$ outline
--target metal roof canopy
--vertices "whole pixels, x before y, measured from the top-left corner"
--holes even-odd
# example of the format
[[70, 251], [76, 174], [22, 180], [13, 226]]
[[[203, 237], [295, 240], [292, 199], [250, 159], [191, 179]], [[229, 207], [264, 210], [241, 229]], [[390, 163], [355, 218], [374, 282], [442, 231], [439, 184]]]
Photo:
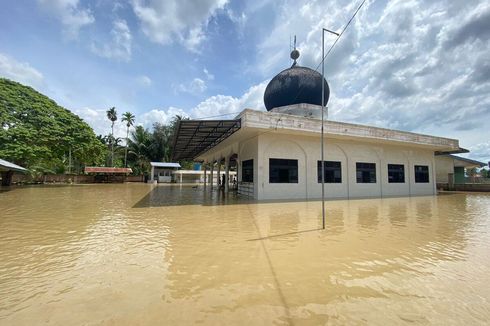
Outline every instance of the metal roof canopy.
[[177, 131], [175, 135], [173, 149], [173, 156], [172, 160], [192, 160], [200, 154], [213, 147], [240, 129], [241, 125], [241, 119], [235, 120], [179, 120], [177, 127]]
[[0, 171], [10, 171], [21, 172], [26, 173], [28, 170], [20, 166], [5, 160], [1, 159], [0, 160]]
[[167, 162], [150, 162], [150, 164], [152, 167], [163, 168], [181, 168], [181, 166], [179, 163]]

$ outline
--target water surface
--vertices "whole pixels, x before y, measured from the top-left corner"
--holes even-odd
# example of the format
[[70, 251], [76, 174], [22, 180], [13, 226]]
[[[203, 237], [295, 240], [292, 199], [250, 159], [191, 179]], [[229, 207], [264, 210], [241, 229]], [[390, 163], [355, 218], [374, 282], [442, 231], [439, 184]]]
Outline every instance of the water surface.
[[394, 324], [412, 324], [471, 325], [486, 324], [490, 318], [490, 196], [483, 194], [456, 194], [425, 197], [328, 201], [326, 230], [321, 230], [321, 202], [281, 202], [257, 203], [202, 192], [202, 188], [157, 186], [141, 184], [113, 185], [43, 186], [14, 188], [0, 193], [0, 325], [145, 325], [166, 324], [243, 325]]

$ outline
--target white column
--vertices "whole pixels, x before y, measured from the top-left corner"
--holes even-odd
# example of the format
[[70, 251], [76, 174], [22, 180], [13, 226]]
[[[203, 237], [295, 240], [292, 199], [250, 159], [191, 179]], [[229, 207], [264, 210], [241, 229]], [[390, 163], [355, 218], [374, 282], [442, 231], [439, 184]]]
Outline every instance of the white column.
[[221, 175], [220, 176], [221, 170], [221, 157], [218, 161], [217, 172], [217, 179], [218, 189], [220, 188], [219, 185], [220, 185]]
[[226, 157], [225, 158], [225, 176], [224, 189], [226, 193], [229, 191], [229, 177], [230, 161], [230, 157], [228, 156]]
[[183, 176], [182, 172], [181, 174], [180, 172], [180, 184], [184, 183], [182, 182]]
[[214, 177], [213, 173], [214, 171], [214, 161], [211, 162], [210, 175], [210, 187], [211, 191], [213, 189]]
[[204, 167], [204, 178], [203, 180], [204, 184], [204, 188], [206, 188], [206, 183], [207, 179], [206, 181], [207, 166], [206, 162], [203, 163]]
[[151, 169], [151, 175], [150, 180], [153, 184], [154, 178], [154, 166], [152, 166]]

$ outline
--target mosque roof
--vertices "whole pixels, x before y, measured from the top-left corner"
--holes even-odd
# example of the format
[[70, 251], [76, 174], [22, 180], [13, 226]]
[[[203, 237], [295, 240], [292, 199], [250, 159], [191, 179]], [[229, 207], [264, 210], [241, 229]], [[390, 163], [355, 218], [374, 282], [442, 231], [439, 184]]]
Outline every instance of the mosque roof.
[[[295, 49], [291, 53], [291, 57], [294, 61], [293, 65], [289, 68], [282, 71], [274, 77], [268, 84], [264, 93], [264, 103], [268, 112], [273, 108], [303, 103], [317, 105], [327, 104], [330, 93], [329, 87], [327, 82], [320, 73], [310, 68], [297, 65], [296, 60], [299, 56], [299, 51]], [[324, 102], [322, 103], [322, 79], [324, 84]]]

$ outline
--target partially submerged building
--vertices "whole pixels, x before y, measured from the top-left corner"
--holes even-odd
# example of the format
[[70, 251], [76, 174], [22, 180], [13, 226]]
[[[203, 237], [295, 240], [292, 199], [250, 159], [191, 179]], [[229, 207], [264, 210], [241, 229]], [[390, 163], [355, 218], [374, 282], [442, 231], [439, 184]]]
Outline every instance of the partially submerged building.
[[179, 163], [169, 162], [150, 162], [151, 169], [150, 178], [149, 182], [168, 183], [173, 182], [173, 173], [181, 168], [181, 166]]
[[12, 183], [12, 178], [15, 172], [16, 173], [26, 173], [29, 171], [28, 170], [20, 166], [8, 161], [1, 159], [0, 160], [0, 167], [1, 185], [4, 186], [10, 186]]
[[[469, 170], [476, 168], [481, 168], [487, 165], [486, 163], [471, 159], [449, 154], [450, 155], [440, 155], [436, 156], [435, 160], [436, 168], [436, 179], [437, 183], [443, 186], [447, 185], [449, 188], [456, 184], [462, 184], [467, 183], [468, 175]], [[474, 182], [474, 177], [473, 180], [468, 180]]]
[[[226, 175], [231, 165], [236, 167], [238, 178], [238, 193], [258, 199], [312, 199], [321, 198], [321, 179], [322, 81], [324, 85], [324, 103], [328, 103], [329, 93], [328, 84], [317, 71], [299, 66], [295, 63], [274, 77], [265, 89], [264, 100], [267, 112], [249, 109], [244, 110], [233, 120], [194, 120], [180, 121], [174, 144], [174, 160], [184, 159], [200, 161], [213, 174], [224, 164]], [[435, 155], [468, 152], [459, 147], [459, 140], [375, 127], [327, 120], [324, 124], [324, 177], [326, 198], [348, 198], [426, 195], [436, 194], [436, 172]], [[213, 187], [213, 176], [210, 183]]]

